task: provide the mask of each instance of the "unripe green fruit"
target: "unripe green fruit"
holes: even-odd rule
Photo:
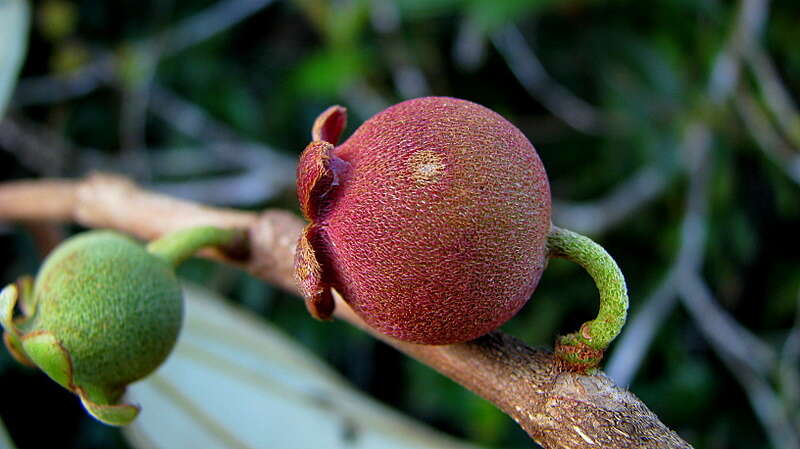
[[[65,241],[45,261],[34,284],[28,277],[0,291],[0,321],[5,329],[3,339],[11,354],[22,363],[38,367],[59,384],[78,395],[86,409],[98,420],[113,425],[126,425],[138,415],[139,407],[119,403],[127,385],[150,374],[166,359],[176,342],[182,322],[183,308],[181,288],[173,267],[202,247],[229,243],[238,234],[212,227],[197,227],[174,232],[144,247],[129,237],[111,231],[91,231]],[[13,317],[18,298],[23,317]]]
[[[126,236],[106,231],[96,231],[83,234],[67,241],[48,257],[35,282],[33,292],[36,311],[28,328],[28,332],[49,331],[55,335],[73,359],[73,382],[77,385],[99,385],[111,388],[122,386],[148,375],[164,361],[174,345],[181,326],[183,311],[181,288],[172,268],[162,259],[146,251],[144,247]]]

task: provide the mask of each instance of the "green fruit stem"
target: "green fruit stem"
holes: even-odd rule
[[[568,230],[552,226],[547,242],[550,257],[558,257],[573,261],[585,269],[594,280],[600,295],[599,311],[596,318],[583,324],[578,332],[559,337],[556,344],[556,355],[573,369],[584,372],[595,369],[600,361],[606,348],[620,332],[626,320],[628,305],[628,294],[623,274],[614,260],[602,247],[587,237]]]
[[[147,247],[147,251],[163,259],[174,267],[178,265],[190,257],[196,252],[204,247],[221,246],[229,245],[240,235],[240,231],[224,229],[211,226],[198,226],[175,231],[149,243]]]

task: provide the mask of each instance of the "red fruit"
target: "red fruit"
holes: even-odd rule
[[[303,152],[298,169],[298,192],[304,216],[311,222],[301,235],[295,261],[296,273],[311,314],[319,318],[328,318],[334,307],[329,288],[334,288],[371,327],[398,339],[423,344],[447,344],[474,339],[502,325],[524,305],[539,281],[547,257],[546,239],[550,228],[551,198],[545,170],[532,145],[518,129],[495,112],[472,102],[447,97],[428,97],[406,101],[389,108],[366,121],[345,143],[335,147],[346,121],[344,109],[338,106],[327,109],[316,121],[312,135],[314,140]]]

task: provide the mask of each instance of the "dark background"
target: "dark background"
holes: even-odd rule
[[[552,184],[555,223],[591,235],[614,256],[625,273],[631,293],[631,321],[605,363],[608,373],[643,399],[661,419],[699,449],[746,448],[797,448],[800,425],[800,238],[800,119],[796,107],[800,76],[800,8],[795,0],[729,2],[710,0],[599,1],[577,0],[430,0],[132,1],[36,0],[27,58],[6,118],[0,125],[0,179],[82,176],[95,169],[120,172],[153,189],[209,203],[258,210],[269,206],[297,210],[293,189],[293,161],[308,141],[313,118],[331,103],[349,108],[348,134],[366,118],[392,103],[422,95],[448,95],[472,100],[502,113],[530,138],[544,162]],[[427,368],[343,324],[310,320],[300,301],[241,273],[203,261],[190,261],[180,272],[213,288],[286,330],[367,393],[447,432],[487,447],[524,448],[533,444],[512,421],[488,403]],[[0,350],[0,415],[20,449],[50,446],[82,448],[127,447],[118,432],[86,417],[77,400],[39,373],[20,367]],[[555,335],[573,330],[596,310],[596,293],[589,277],[573,264],[553,260],[531,302],[503,329],[533,345],[550,345]],[[10,224],[0,227],[0,281],[7,283],[38,268],[42,228]]]

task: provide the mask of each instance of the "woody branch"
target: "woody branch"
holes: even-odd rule
[[[688,448],[692,447],[666,426],[633,394],[617,386],[602,373],[589,376],[566,371],[549,350],[531,348],[511,336],[496,331],[467,343],[438,346],[408,344],[377,333],[364,324],[338,296],[335,317],[349,322],[408,355],[417,359],[493,403],[509,415],[537,442],[545,448]],[[81,180],[41,180],[0,183],[0,220],[17,221],[76,222],[92,228],[111,228],[148,240],[188,226],[209,225],[244,230],[248,238],[226,253],[206,252],[204,256],[239,266],[259,278],[293,293],[299,293],[293,279],[293,257],[296,240],[304,224],[298,216],[283,210],[266,210],[259,214],[209,207],[142,190],[124,178],[106,175],[93,175]]]

